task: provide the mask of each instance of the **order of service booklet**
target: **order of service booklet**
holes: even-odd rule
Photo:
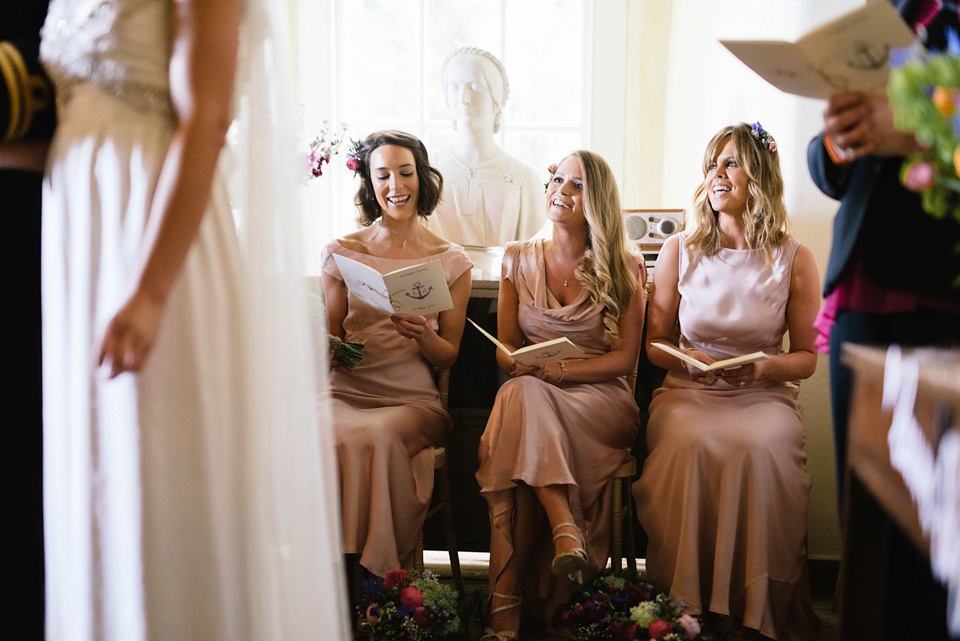
[[[654,342],[650,344],[692,365],[705,372],[716,371],[724,369],[733,368],[766,359],[769,356],[763,352],[757,352],[727,359],[717,361],[709,365],[678,350],[671,346],[661,343]]]
[[[398,312],[421,315],[425,315],[452,309],[453,304],[440,259],[405,267],[382,275],[371,267],[338,254],[332,254],[350,294],[369,305],[388,314]]]
[[[818,98],[828,98],[837,92],[856,91],[873,94],[885,91],[889,69],[889,57],[892,49],[911,46],[915,35],[891,3],[885,0],[874,0],[818,27],[794,42],[750,40],[719,40],[723,45],[749,67],[774,86],[790,94]]]
[[[524,365],[542,365],[570,358],[584,356],[584,352],[566,337],[551,340],[526,346],[511,352],[493,336],[482,328],[470,318],[467,319],[485,336],[490,340],[501,350],[512,357],[518,362]]]

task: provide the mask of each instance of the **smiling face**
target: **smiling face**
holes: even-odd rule
[[[479,128],[493,130],[495,118],[499,108],[488,80],[498,77],[498,72],[493,64],[476,54],[464,54],[456,57],[448,64],[444,78],[447,105],[451,110],[458,127]]]
[[[717,212],[739,215],[746,211],[749,196],[748,185],[748,176],[746,170],[739,165],[736,159],[734,142],[731,137],[720,150],[717,155],[708,166],[704,182],[711,206]]]
[[[383,216],[401,220],[416,215],[419,192],[419,178],[416,170],[414,154],[410,149],[396,145],[383,145],[370,152],[368,160],[372,185]]]
[[[583,195],[584,190],[583,171],[580,160],[575,156],[571,155],[564,159],[558,166],[550,181],[546,196],[546,211],[548,219],[555,223],[567,224],[580,222],[585,224],[585,216],[583,208]]]

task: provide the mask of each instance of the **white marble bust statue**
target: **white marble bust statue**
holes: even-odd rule
[[[490,53],[474,47],[464,47],[456,50],[446,58],[443,68],[443,79],[447,106],[451,109],[455,128],[455,140],[431,153],[431,163],[442,172],[444,179],[442,199],[438,207],[427,220],[429,227],[449,240],[462,245],[501,246],[510,241],[527,239],[535,235],[546,222],[543,181],[530,166],[510,155],[497,144],[493,134],[499,131],[502,111],[509,93],[509,85],[503,65]]]

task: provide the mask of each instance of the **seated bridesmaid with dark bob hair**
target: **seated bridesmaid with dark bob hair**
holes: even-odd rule
[[[465,311],[471,288],[470,261],[463,249],[430,231],[423,223],[439,202],[443,177],[429,164],[427,151],[419,139],[399,131],[380,131],[367,136],[355,151],[356,172],[361,182],[355,201],[360,211],[360,230],[330,242],[322,252],[322,281],[330,333],[344,340],[365,343],[363,359],[352,371],[336,365],[330,378],[341,487],[343,543],[346,555],[358,555],[359,564],[377,576],[412,564],[414,550],[433,491],[433,447],[443,445],[452,422],[441,406],[434,380],[434,369],[448,369],[457,357],[465,320]],[[397,313],[388,315],[349,295],[334,258],[335,253],[365,264],[382,273],[435,260],[441,261],[454,305],[453,309],[426,316]]]

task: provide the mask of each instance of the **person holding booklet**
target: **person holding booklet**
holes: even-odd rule
[[[776,142],[760,125],[742,123],[722,128],[708,143],[703,160],[704,180],[695,192],[691,229],[669,238],[658,257],[648,318],[647,353],[652,363],[668,370],[662,387],[654,392],[647,431],[649,455],[633,488],[639,521],[648,535],[647,573],[657,587],[686,602],[716,628],[741,625],[748,636],[794,641],[814,638],[819,625],[811,607],[806,561],[807,505],[811,479],[805,468],[804,435],[796,382],[812,375],[817,363],[812,324],[817,311],[819,279],[812,253],[789,235]],[[672,349],[707,365],[721,360],[763,351],[765,358],[708,372],[673,354]],[[789,349],[783,349],[783,336],[789,330]]]
[[[628,458],[639,423],[639,414],[626,376],[634,371],[639,354],[645,304],[643,259],[627,252],[617,185],[608,164],[598,155],[579,150],[561,160],[551,178],[546,192],[546,214],[554,227],[553,238],[508,243],[504,253],[498,305],[498,366],[512,378],[500,388],[479,448],[478,484],[488,504],[491,527],[489,582],[491,596],[488,627],[481,639],[504,641],[517,638],[522,609],[546,621],[565,596],[569,576],[603,569],[608,553],[612,473]],[[566,336],[583,353],[582,357],[523,365],[517,349]]]
[[[352,370],[337,366],[332,369],[331,388],[340,477],[344,553],[355,556],[361,566],[378,577],[412,563],[414,550],[432,494],[434,454],[433,447],[442,445],[452,424],[442,407],[434,381],[434,369],[448,369],[457,358],[471,285],[471,262],[463,249],[430,231],[422,221],[435,209],[441,195],[442,175],[429,164],[427,151],[420,140],[400,131],[380,131],[367,136],[351,153],[361,184],[354,200],[360,212],[361,230],[330,242],[322,252],[322,280],[330,334],[365,344],[363,360]],[[443,278],[436,282],[418,278],[409,288],[391,284],[378,296],[389,301],[384,308],[374,297],[361,296],[361,288],[375,280],[358,268],[357,262],[381,274],[417,272],[416,266],[424,266],[425,275],[439,263]],[[389,300],[417,300],[430,294],[447,294],[446,302],[430,313],[390,312]]]

